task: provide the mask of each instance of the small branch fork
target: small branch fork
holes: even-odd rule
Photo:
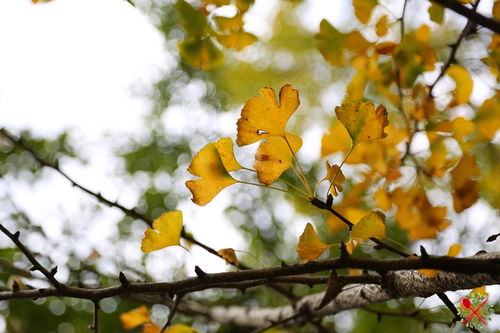
[[[496,33],[500,33],[500,22],[494,18],[486,17],[478,13],[474,10],[462,5],[459,1],[455,0],[432,0],[435,2],[467,18],[474,23],[485,27]]]

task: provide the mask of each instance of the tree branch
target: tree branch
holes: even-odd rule
[[[53,286],[56,290],[60,290],[64,288],[64,285],[59,282],[55,277],[57,271],[57,267],[54,267],[50,272],[42,265],[38,261],[31,252],[19,239],[20,233],[19,231],[13,234],[9,231],[0,223],[0,230],[13,241],[16,246],[20,249],[34,267],[30,270],[36,270],[40,271]]]
[[[483,26],[491,30],[496,33],[500,33],[500,22],[493,18],[486,17],[465,6],[461,4],[455,0],[432,0],[435,2],[467,18],[472,21],[476,24]]]

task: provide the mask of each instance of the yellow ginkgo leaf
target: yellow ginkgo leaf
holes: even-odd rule
[[[243,20],[243,16],[240,12],[233,17],[229,17],[219,16],[214,17],[214,20],[221,31],[226,32],[231,32],[239,30],[243,27],[244,23]]]
[[[245,104],[241,112],[241,116],[237,123],[237,144],[240,146],[248,145],[270,136],[285,136],[285,128],[288,120],[298,107],[300,103],[299,98],[298,91],[288,84],[286,84],[281,89],[279,93],[279,105],[274,92],[272,88],[266,87],[259,90],[260,96],[249,99]]]
[[[352,254],[354,250],[357,246],[359,244],[359,240],[357,239],[350,239],[345,243],[347,252],[350,254]]]
[[[234,155],[233,144],[232,140],[227,137],[220,139],[214,144],[219,154],[221,160],[227,172],[238,170],[243,168],[237,161]]]
[[[447,255],[451,257],[456,257],[460,252],[462,248],[462,245],[457,243],[455,243],[451,245],[448,251]]]
[[[299,242],[297,247],[297,251],[299,258],[303,261],[311,261],[316,259],[327,249],[331,247],[331,245],[326,244],[321,241],[317,235],[312,225],[308,223],[305,228],[304,231],[300,237]]]
[[[445,73],[449,76],[454,80],[456,84],[455,93],[455,98],[452,104],[453,106],[468,103],[473,87],[473,81],[469,73],[466,69],[459,65],[451,65]]]
[[[336,121],[330,128],[327,134],[322,137],[321,146],[321,158],[337,152],[341,152],[346,153],[349,149],[351,145],[351,139],[345,127],[344,127],[340,122]]]
[[[228,48],[231,48],[239,51],[243,49],[247,46],[257,41],[257,37],[254,35],[245,31],[239,30],[227,35],[217,35],[217,40],[223,45]]]
[[[235,253],[235,250],[231,248],[224,248],[226,249],[221,249],[216,252],[225,260],[226,264],[235,264],[233,265],[239,266],[239,263]]]
[[[120,315],[120,319],[124,328],[128,330],[138,326],[146,323],[150,323],[149,311],[147,307],[143,305],[140,307],[127,312]]]
[[[479,293],[485,296],[488,296],[488,294],[486,290],[486,287],[485,286],[481,286],[481,287],[474,288],[471,292],[472,293],[470,294]]]
[[[374,211],[369,213],[365,216],[356,224],[352,227],[351,236],[354,239],[368,239],[372,237],[376,237],[380,238],[385,236],[386,232],[385,220],[385,216],[382,212]]]
[[[224,53],[214,44],[210,38],[201,38],[197,36],[186,39],[178,44],[179,53],[183,60],[185,60],[189,65],[206,70],[211,70],[220,66],[224,63]]]
[[[353,4],[355,12],[356,17],[364,24],[368,23],[370,19],[372,10],[377,6],[378,2],[378,0],[353,0]]]
[[[192,201],[197,204],[202,206],[207,204],[223,189],[237,182],[234,178],[230,176],[220,155],[219,149],[223,152],[225,163],[232,169],[238,165],[232,154],[228,146],[227,140],[219,141],[217,144],[209,143],[196,154],[191,163],[188,169],[190,173],[202,179],[187,181],[186,185],[192,193],[193,196]]]
[[[169,327],[163,332],[166,333],[197,333],[199,332],[195,329],[189,326],[182,324],[177,324]]]
[[[300,137],[292,134],[286,134],[287,142],[283,137],[277,136],[268,137],[265,141],[260,144],[255,157],[254,169],[257,170],[257,175],[260,181],[265,184],[268,185],[276,181],[284,171],[286,171],[292,164],[292,160],[293,156],[290,147],[295,154],[302,145],[302,141]]]
[[[148,324],[146,324],[143,326],[143,330],[142,333],[161,333],[161,329],[156,325],[152,323]]]
[[[384,36],[387,34],[388,30],[388,19],[387,15],[383,15],[379,20],[376,25],[375,29],[376,33],[379,37]]]
[[[354,145],[361,142],[377,139],[381,139],[387,136],[383,129],[389,124],[386,109],[383,105],[380,105],[375,109],[373,102],[348,102],[336,107],[335,112],[339,120],[347,129]]]
[[[345,183],[346,179],[339,166],[335,164],[335,165],[330,166],[329,162],[327,160],[326,163],[326,170],[327,174],[326,177],[321,181],[328,180],[332,185],[330,191],[331,194],[336,197],[339,193],[343,191],[343,184]]]
[[[153,221],[153,225],[152,228],[148,228],[145,232],[142,242],[141,250],[146,253],[161,249],[166,247],[180,244],[180,236],[183,224],[182,219],[182,212],[178,210],[176,211],[166,212]]]
[[[430,27],[427,25],[424,24],[418,28],[415,32],[415,37],[418,41],[423,42],[425,43],[429,41],[431,34]]]
[[[389,210],[392,206],[392,202],[388,194],[387,193],[386,189],[381,187],[377,191],[374,195],[373,198],[377,207],[385,211]]]
[[[419,273],[427,277],[428,278],[432,278],[436,277],[439,273],[440,272],[439,270],[431,269],[420,269],[416,271],[420,272]]]
[[[428,10],[429,15],[431,20],[436,23],[440,24],[443,22],[444,16],[444,7],[436,3],[432,3]]]
[[[474,204],[479,198],[479,192],[480,190],[478,181],[474,179],[480,175],[481,171],[474,156],[470,154],[465,154],[460,160],[456,167],[451,171],[453,192],[452,193],[455,212],[461,212]]]
[[[498,94],[484,101],[477,113],[474,122],[476,124],[478,133],[478,140],[488,141],[493,139],[497,132],[500,128],[500,94]]]

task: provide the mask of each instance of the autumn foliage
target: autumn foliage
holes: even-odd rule
[[[500,127],[500,98],[497,88],[499,35],[469,19],[451,40],[442,41],[442,36],[448,34],[446,16],[451,13],[437,2],[420,1],[427,15],[417,26],[404,23],[408,1],[401,1],[401,12],[397,15],[378,0],[353,0],[352,5],[358,22],[347,32],[323,18],[311,39],[319,56],[332,68],[349,67],[351,71],[341,103],[324,112],[327,116],[326,130],[315,144],[319,152],[315,163],[303,162],[303,151],[307,149],[304,128],[293,122],[297,119],[315,119],[315,112],[301,105],[301,93],[296,85],[285,79],[278,87],[262,86],[239,105],[232,134],[204,144],[192,157],[187,170],[190,176],[185,182],[193,203],[199,206],[211,204],[223,190],[233,194],[251,186],[280,193],[276,200],[286,199],[303,215],[310,214],[310,221],[301,226],[302,234],[288,240],[297,250],[296,262],[309,262],[332,256],[377,256],[381,249],[397,257],[415,257],[414,245],[419,241],[437,239],[468,209],[480,202],[492,209],[500,208],[500,164],[498,160],[498,131]],[[177,22],[184,33],[178,43],[179,60],[196,70],[217,72],[248,48],[264,42],[245,28],[245,16],[255,4],[250,0],[204,0],[193,3],[183,0],[176,0],[174,7]],[[157,217],[145,230],[141,249],[145,254],[172,246],[183,246],[188,252],[197,234],[187,234],[183,228],[183,213],[173,209]],[[195,329],[183,323],[161,328],[152,321],[147,307],[143,305],[119,316],[125,330],[141,328],[143,332],[194,333]],[[347,284],[342,278],[361,275],[359,270],[338,271],[332,268],[319,309],[330,303]],[[249,269],[238,256],[242,251],[222,246],[212,252],[237,270]],[[460,47],[473,38],[482,41],[483,50],[460,57]],[[470,244],[454,243],[444,255],[455,257]],[[437,269],[418,269],[423,278],[435,279],[441,272]],[[483,76],[495,84],[489,89],[476,86]],[[460,1],[461,5],[476,11],[479,1]],[[495,2],[490,9],[493,17],[499,19],[500,2]],[[250,165],[235,158],[251,150]],[[233,16],[222,16],[220,8],[230,6]],[[175,313],[183,295],[176,295]],[[196,275],[202,280],[205,273],[197,270]],[[429,256],[423,249],[420,256]]]

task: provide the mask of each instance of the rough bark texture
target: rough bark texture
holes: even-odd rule
[[[390,271],[383,276],[383,285],[367,284],[349,285],[331,302],[321,310],[315,311],[324,296],[323,292],[306,296],[294,305],[272,308],[266,307],[252,308],[241,306],[218,306],[208,307],[192,302],[187,302],[182,305],[183,310],[203,314],[220,323],[231,323],[238,326],[253,327],[264,327],[273,323],[284,321],[289,318],[296,317],[300,322],[300,314],[316,317],[321,317],[334,314],[344,310],[359,308],[372,304],[400,298],[413,297],[428,297],[437,293],[465,289],[470,289],[486,285],[500,284],[500,275],[493,275],[480,273],[471,275],[458,273],[440,272],[436,278],[427,278],[416,271],[410,270],[403,271]],[[500,253],[479,254],[477,258],[490,259],[500,258]]]

